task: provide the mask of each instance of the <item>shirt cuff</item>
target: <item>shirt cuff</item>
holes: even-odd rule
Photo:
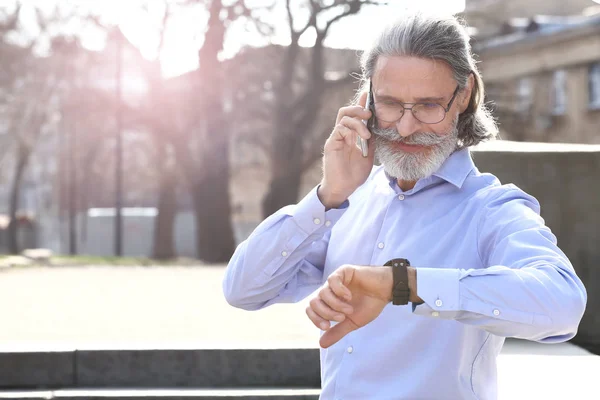
[[[293,218],[296,223],[305,233],[310,234],[323,227],[330,229],[341,217],[345,212],[349,204],[347,199],[339,208],[331,209],[325,211],[325,207],[318,198],[317,192],[319,185],[310,191],[296,206],[293,214]]]
[[[456,269],[420,268],[416,268],[417,274],[417,288],[418,296],[425,302],[420,305],[413,305],[413,312],[418,315],[434,315],[447,318],[453,318],[456,313],[460,310],[460,295],[459,290],[460,274],[460,270]]]

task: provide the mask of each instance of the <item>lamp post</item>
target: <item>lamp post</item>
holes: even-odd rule
[[[115,169],[115,211],[114,238],[115,242],[114,244],[115,256],[123,256],[122,219],[122,159],[123,155],[122,148],[123,146],[122,139],[122,66],[123,50],[122,35],[121,31],[117,27],[116,32],[116,93],[116,114]]]

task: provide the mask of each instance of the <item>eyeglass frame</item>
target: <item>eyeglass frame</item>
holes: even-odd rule
[[[432,125],[441,123],[445,118],[451,107],[460,89],[460,85],[457,86],[447,106],[445,107],[440,104],[434,103],[441,107],[445,112],[443,117],[440,121],[433,123],[429,123],[421,121],[412,111],[414,106],[424,104],[433,104],[431,103],[401,103],[403,110],[402,114],[399,118],[394,121],[383,121],[389,123],[398,123],[402,118],[405,114],[405,110],[410,110],[414,118],[420,122],[425,124]],[[376,124],[375,120],[377,119],[376,114],[374,96],[372,89],[372,79],[369,83],[369,95],[370,99],[369,103],[369,107],[373,117],[373,124]],[[405,107],[406,104],[413,105],[409,108]]]

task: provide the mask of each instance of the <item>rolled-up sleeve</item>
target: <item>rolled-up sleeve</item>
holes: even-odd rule
[[[539,214],[539,204],[536,199],[517,189],[505,190],[482,209],[478,232],[478,247],[483,269],[455,269],[417,268],[417,292],[425,303],[412,308],[415,314],[455,320],[479,327],[499,336],[514,337],[544,342],[558,342],[571,339],[576,333],[585,308],[587,295],[584,287],[567,257],[557,246],[557,240]]]
[[[317,186],[296,205],[285,207],[269,217],[260,224],[247,239],[238,246],[227,267],[223,281],[223,289],[226,300],[233,306],[249,310],[256,310],[275,303],[294,302],[300,301],[321,285],[323,278],[323,267],[331,230],[344,213],[348,206],[348,202],[336,209],[325,210],[317,195]]]

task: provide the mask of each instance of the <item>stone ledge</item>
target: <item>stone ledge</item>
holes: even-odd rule
[[[0,352],[0,387],[5,388],[13,387],[32,388],[40,388],[67,387],[72,386],[75,381],[75,374],[74,353],[70,351],[57,351],[55,352]]]
[[[0,352],[0,388],[73,388],[86,387],[109,388],[209,388],[257,387],[320,388],[319,349],[240,349],[152,350],[77,350],[57,352]]]

